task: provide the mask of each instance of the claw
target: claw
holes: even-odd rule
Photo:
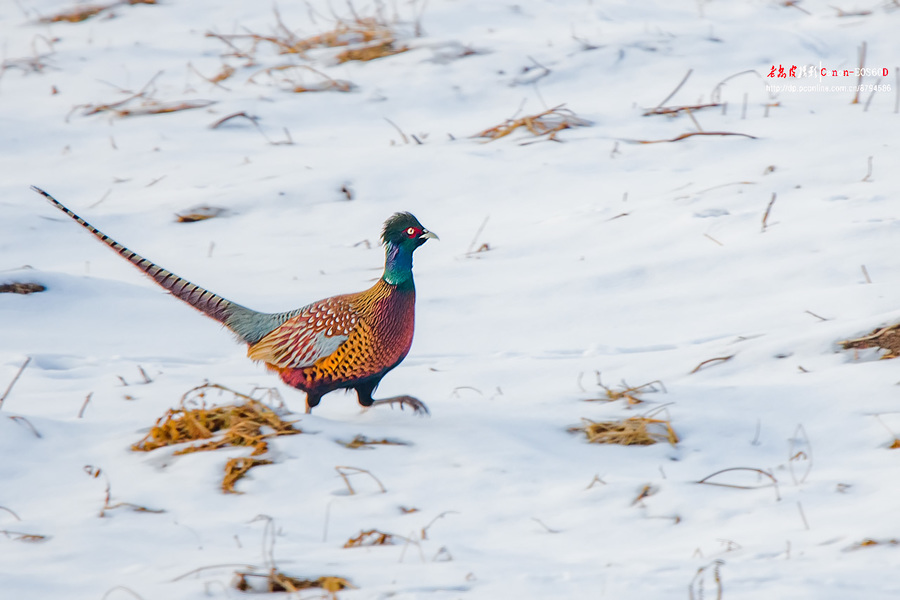
[[[418,414],[424,416],[430,416],[430,412],[426,405],[416,398],[404,395],[374,401],[372,406],[385,405],[390,405],[399,404],[402,411],[405,406],[409,406],[412,410],[414,414]]]

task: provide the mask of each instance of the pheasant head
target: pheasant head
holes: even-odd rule
[[[386,252],[385,270],[383,278],[387,283],[404,287],[412,287],[412,256],[414,251],[429,239],[439,239],[437,235],[426,229],[422,225],[410,212],[394,213],[385,223],[382,234],[382,241],[385,246]]]

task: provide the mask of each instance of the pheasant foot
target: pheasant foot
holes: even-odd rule
[[[398,404],[403,411],[404,406],[409,406],[412,410],[414,414],[419,414],[423,416],[429,416],[430,412],[426,405],[416,398],[406,395],[375,400],[371,406],[388,405],[392,405]]]

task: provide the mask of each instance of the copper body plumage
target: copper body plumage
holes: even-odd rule
[[[249,347],[248,357],[262,361],[278,372],[285,383],[313,394],[322,394],[346,386],[347,382],[361,383],[376,376],[380,377],[403,360],[411,347],[414,330],[415,290],[400,290],[380,279],[373,287],[361,293],[339,296],[314,303],[267,335],[258,343]],[[345,338],[330,352],[318,359],[315,347],[317,341],[324,346],[329,340]]]
[[[248,344],[248,356],[278,373],[285,383],[307,393],[307,412],[317,405],[324,394],[340,388],[356,390],[360,405],[369,406],[387,404],[411,407],[416,412],[429,413],[424,404],[410,395],[374,400],[372,394],[384,375],[399,364],[410,350],[414,334],[415,290],[412,275],[412,255],[416,248],[437,236],[423,227],[411,213],[396,213],[385,222],[382,234],[386,255],[384,275],[370,288],[362,292],[331,297],[294,310],[281,313],[262,313],[237,304],[186,280],[142,257],[95,228],[43,190],[33,189],[173,295],[227,327],[243,342]]]

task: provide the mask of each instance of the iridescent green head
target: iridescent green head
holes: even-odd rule
[[[388,283],[413,290],[412,275],[412,255],[415,249],[422,245],[429,239],[438,239],[438,236],[424,228],[418,220],[411,214],[407,212],[393,214],[385,223],[382,234],[382,241],[386,248],[386,260],[383,278]]]
[[[410,212],[397,212],[384,223],[382,235],[382,242],[386,245],[394,245],[414,249],[422,245],[429,239],[438,239],[438,236],[424,228],[420,222]]]

